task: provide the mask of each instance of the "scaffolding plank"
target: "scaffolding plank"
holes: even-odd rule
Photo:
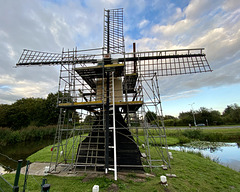
[[[98,108],[102,107],[103,101],[101,100],[97,101],[93,101],[83,102],[63,103],[60,103],[58,106],[62,108],[68,108],[70,107],[80,109],[93,110],[94,108]],[[138,110],[143,104],[143,101],[130,101],[126,102],[122,101],[124,102],[115,102],[115,105],[119,107],[122,107],[125,112],[127,109],[127,104],[130,112],[134,112]],[[111,101],[110,106],[114,105],[113,104]]]

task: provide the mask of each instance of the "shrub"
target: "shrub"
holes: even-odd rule
[[[183,135],[181,135],[177,138],[179,139],[179,143],[181,144],[185,143],[189,143],[190,141],[191,140],[187,137]]]
[[[24,129],[14,131],[9,128],[0,128],[0,136],[1,140],[0,141],[0,145],[4,146],[8,144],[12,144],[29,141],[36,140],[40,140],[44,138],[53,138],[55,134],[56,128],[58,126],[53,126],[54,125],[50,126],[42,127],[30,126]]]
[[[203,133],[202,130],[198,129],[192,129],[194,130],[190,129],[192,130],[185,130],[183,133],[183,135],[189,138],[194,139],[201,139],[203,137]]]

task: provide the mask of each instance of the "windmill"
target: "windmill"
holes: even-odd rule
[[[101,171],[107,173],[114,170],[114,176],[117,180],[117,171],[126,170],[143,171],[145,167],[153,168],[156,167],[171,168],[162,111],[159,86],[159,77],[167,76],[206,72],[212,71],[211,70],[202,48],[194,49],[169,50],[141,52],[136,52],[136,45],[133,43],[133,52],[129,53],[125,52],[124,38],[123,33],[123,9],[110,9],[104,11],[104,33],[103,48],[80,50],[76,49],[64,51],[61,53],[51,53],[28,50],[24,50],[16,66],[43,65],[60,65],[60,71],[57,106],[60,110],[58,125],[55,136],[50,167],[51,172],[58,171],[60,167],[64,167],[68,170],[75,171],[94,172]],[[153,111],[157,115],[151,117],[152,123],[147,120],[146,115],[147,111]]]

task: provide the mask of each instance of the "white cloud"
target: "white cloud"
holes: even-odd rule
[[[193,47],[206,47],[208,54],[209,59],[216,62],[216,61],[221,60],[225,58],[232,57],[240,50],[240,28],[238,31],[234,31],[234,32],[228,29],[222,28],[216,28],[211,30],[206,34],[204,36],[200,37],[193,42],[188,46]]]
[[[189,19],[199,19],[207,13],[213,10],[214,9],[216,9],[219,4],[222,0],[215,1],[203,0],[191,0],[189,4],[185,10],[186,17]]]
[[[175,13],[173,14],[171,18],[169,18],[169,22],[171,23],[184,19],[185,15],[184,11],[180,8],[178,7],[176,8],[175,9]]]
[[[169,77],[161,79],[161,88],[166,97],[168,96],[173,99],[181,98],[185,94],[190,96],[189,88],[195,90],[192,94],[197,94],[200,88],[206,86],[220,86],[224,84],[233,84],[239,81],[240,33],[240,16],[239,1],[233,0],[220,0],[216,1],[202,0],[191,0],[187,6],[183,6],[184,3],[154,0],[150,3],[144,0],[122,1],[114,0],[64,1],[34,0],[10,1],[0,0],[1,5],[0,11],[0,98],[2,102],[13,101],[22,97],[43,97],[48,93],[57,91],[59,68],[55,67],[33,67],[12,69],[19,58],[23,48],[51,52],[61,52],[62,48],[69,49],[75,48],[77,45],[79,49],[93,48],[102,46],[103,22],[103,12],[104,8],[111,8],[124,7],[124,23],[129,29],[124,28],[125,40],[127,51],[131,51],[132,42],[137,42],[137,51],[143,51],[201,47],[205,47],[207,57],[215,72],[197,75]],[[151,15],[153,11],[155,15]]]
[[[170,25],[155,25],[152,29],[153,34],[156,34],[157,36],[161,36],[162,33],[165,36],[173,36],[173,35],[185,33],[187,31],[193,26],[195,22],[192,20],[187,19],[183,19],[174,24]]]
[[[240,9],[240,1],[238,0],[225,0],[223,4],[223,9],[227,11],[232,11],[236,9]]]
[[[0,103],[10,103],[16,101],[16,99],[32,97],[45,97],[50,93],[49,90],[54,90],[56,93],[56,88],[57,82],[52,81],[46,82],[41,81],[37,83],[35,81],[29,80],[17,80],[14,76],[6,75],[2,75],[0,78]]]
[[[163,95],[162,97],[163,101],[167,101],[176,100],[184,98],[189,98],[195,95],[200,92],[200,90],[194,89],[193,89],[189,91],[178,92],[177,94],[169,95],[169,94],[165,96]]]
[[[146,26],[149,22],[149,21],[145,19],[141,21],[138,25],[138,26],[140,29]]]

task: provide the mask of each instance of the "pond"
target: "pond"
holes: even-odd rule
[[[45,147],[53,143],[53,140],[51,140],[47,139],[49,140],[34,141],[23,143],[13,144],[15,145],[0,146],[0,174],[5,172],[7,166],[10,170],[14,169],[14,171],[17,167],[17,160],[23,159],[22,167],[26,165],[26,158],[32,154]]]
[[[194,142],[186,144],[182,146],[173,146],[169,147],[170,150],[187,151],[192,151],[197,153],[199,152],[203,154],[203,156],[208,157],[212,160],[220,164],[230,168],[239,172],[240,172],[240,144],[238,143],[232,143],[212,142],[204,142],[200,141],[198,142]]]

